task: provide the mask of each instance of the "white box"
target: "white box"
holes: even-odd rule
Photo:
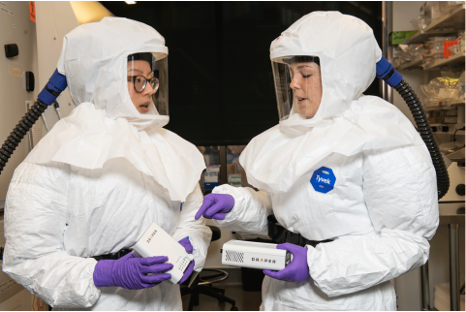
[[[132,247],[135,256],[143,257],[162,256],[167,256],[169,263],[173,264],[173,269],[165,273],[171,273],[172,277],[170,280],[173,284],[177,284],[182,277],[190,262],[194,259],[193,255],[186,252],[185,248],[159,226],[154,221],[149,228],[144,233],[137,243]]]
[[[276,248],[277,244],[254,242],[238,240],[230,240],[223,245],[222,254],[222,264],[227,265],[251,268],[259,269],[282,270],[292,261],[292,255],[290,252]]]
[[[210,173],[206,172],[205,174],[204,172],[204,181],[207,182],[218,182],[219,177],[218,173]]]

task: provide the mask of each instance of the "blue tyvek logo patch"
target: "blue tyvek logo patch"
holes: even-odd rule
[[[327,193],[333,189],[336,181],[336,178],[332,170],[332,169],[326,167],[322,167],[314,171],[314,172],[310,181],[315,191],[323,193]]]

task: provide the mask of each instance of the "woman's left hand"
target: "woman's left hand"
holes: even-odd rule
[[[303,247],[293,244],[287,243],[277,245],[277,249],[287,250],[293,254],[293,260],[283,269],[279,271],[263,270],[263,273],[271,277],[276,279],[285,281],[290,282],[300,283],[310,278],[309,269],[307,263],[307,249]]]

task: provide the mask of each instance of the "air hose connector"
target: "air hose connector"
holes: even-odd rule
[[[53,103],[63,90],[65,90],[67,86],[66,76],[62,75],[56,69],[55,71],[41,92],[39,93],[38,98],[39,100],[48,105],[50,105]]]
[[[379,79],[384,79],[391,87],[395,87],[403,80],[402,76],[399,72],[395,70],[393,66],[386,58],[382,56],[381,60],[376,64],[376,74]]]

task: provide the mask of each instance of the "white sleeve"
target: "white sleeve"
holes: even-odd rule
[[[239,231],[252,234],[267,235],[267,216],[273,213],[270,199],[264,190],[255,191],[254,189],[247,187],[235,187],[225,184],[213,189],[215,190],[211,193],[228,194],[234,197],[235,204],[231,211],[225,215],[225,220],[213,220],[216,225],[224,229],[232,231]]]
[[[28,291],[55,308],[69,308],[73,309],[93,306],[100,296],[100,290],[93,284],[93,273],[97,261],[91,258],[87,259],[79,257],[71,256],[64,251],[64,245],[63,236],[66,225],[66,219],[68,200],[69,174],[69,166],[63,164],[53,163],[45,165],[39,165],[22,162],[16,169],[8,190],[5,209],[5,237],[6,241],[3,262],[3,271],[15,281],[20,284]]]
[[[193,247],[193,252],[195,263],[194,270],[200,272],[204,266],[208,247],[209,247],[212,234],[211,230],[205,225],[206,222],[204,218],[200,218],[199,220],[195,220],[195,215],[202,204],[203,200],[203,196],[198,183],[193,192],[188,197],[183,205],[181,212],[181,217],[178,226],[173,235],[173,236],[177,241],[185,237],[189,236],[189,239]]]
[[[397,277],[424,264],[428,260],[430,246],[428,241],[434,236],[439,221],[436,173],[426,147],[422,145],[418,145],[386,151],[373,152],[364,156],[363,191],[368,212],[377,235],[367,235],[343,237],[332,242],[320,244],[315,248],[308,246],[308,264],[311,276],[318,287],[331,297],[357,292]]]

